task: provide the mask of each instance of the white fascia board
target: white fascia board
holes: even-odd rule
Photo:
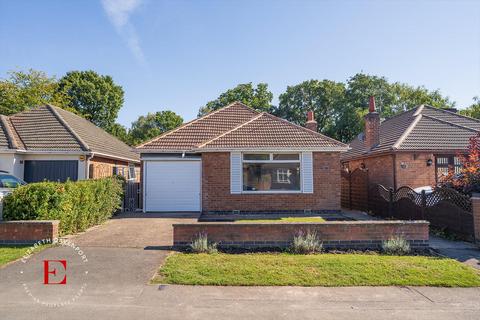
[[[113,155],[96,152],[92,152],[93,155],[96,156],[108,158],[125,161],[127,162],[131,162],[140,163],[140,160],[138,159],[134,159],[125,157],[115,156]]]

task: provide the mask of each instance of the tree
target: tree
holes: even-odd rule
[[[64,108],[68,108],[68,97],[57,91],[57,83],[55,77],[49,77],[43,72],[30,69],[26,72],[22,71],[12,71],[8,72],[8,79],[0,79],[0,114],[8,115],[23,111],[36,106],[49,103]]]
[[[155,137],[167,131],[174,129],[179,126],[183,123],[183,118],[172,111],[167,110],[154,113],[149,113],[145,116],[140,116],[132,125],[130,132],[129,131],[131,141],[133,145],[139,144]]]
[[[201,107],[198,113],[199,117],[225,106],[236,101],[239,101],[258,111],[263,111],[268,112],[272,109],[271,102],[274,96],[268,89],[268,85],[265,83],[259,83],[255,89],[251,82],[244,84],[239,84],[234,89],[230,89],[223,93],[216,99],[208,102],[205,106]]]
[[[464,110],[461,110],[460,113],[467,116],[478,119],[480,119],[480,98],[478,97],[473,97],[474,103],[470,106]]]
[[[358,73],[347,80],[346,84],[325,80],[310,80],[295,86],[288,87],[286,92],[280,95],[280,102],[279,107],[274,109],[274,114],[301,125],[305,122],[307,108],[313,109],[317,119],[319,131],[344,142],[349,142],[364,130],[364,116],[368,111],[369,96],[374,96],[376,100],[377,110],[384,119],[422,104],[427,104],[440,108],[449,108],[455,105],[448,97],[444,97],[438,90],[430,91],[423,87],[415,87],[402,83],[390,83],[386,78],[362,73]]]
[[[453,108],[456,102],[452,102],[448,97],[443,97],[439,90],[430,91],[423,86],[413,87],[403,83],[395,82],[397,83],[392,84],[392,91],[395,97],[395,101],[393,102],[392,109],[394,114],[411,109],[419,105],[426,104],[438,108]]]
[[[307,111],[311,110],[314,112],[315,118],[318,124],[318,131],[336,138],[335,124],[339,119],[339,112],[345,103],[345,84],[328,80],[309,80],[293,86],[288,86],[286,92],[279,96],[279,106],[273,109],[274,114],[302,126],[305,126]]]
[[[93,71],[71,71],[59,80],[58,87],[58,92],[69,97],[69,105],[76,110],[84,117],[100,127],[107,130],[114,125],[119,111],[123,104],[124,100],[124,93],[122,87],[115,84],[110,76],[106,76],[100,75]]]
[[[125,143],[129,145],[131,145],[131,138],[128,131],[126,127],[120,124],[116,123],[115,123],[109,128],[108,132],[112,135]]]
[[[480,192],[480,133],[478,133],[469,139],[468,153],[465,155],[459,154],[458,156],[462,165],[459,174],[456,174],[454,169],[449,167],[449,172],[447,176],[443,177],[440,183],[440,187],[448,187],[453,188],[460,192],[470,195],[475,192]]]

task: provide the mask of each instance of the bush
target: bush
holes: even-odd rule
[[[293,242],[291,248],[292,253],[304,254],[317,253],[323,251],[323,246],[322,242],[318,239],[316,231],[309,231],[305,232],[300,230],[294,237]]]
[[[398,236],[382,242],[382,248],[384,252],[385,253],[391,255],[405,255],[409,254],[411,250],[410,248],[410,244],[403,238],[399,236]]]
[[[207,234],[201,233],[194,239],[190,245],[192,252],[197,253],[216,253],[217,251],[217,244],[215,243],[209,243]]]
[[[115,178],[105,178],[96,180],[85,180],[74,182],[69,181],[64,183],[54,182],[44,182],[28,184],[15,189],[13,193],[4,198],[4,220],[60,220],[60,235],[79,232],[105,221],[112,216],[114,212],[121,207],[123,189],[121,181]]]

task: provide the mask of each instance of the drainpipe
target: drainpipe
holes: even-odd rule
[[[397,185],[396,168],[396,154],[394,153],[392,154],[393,168],[393,189],[396,190],[397,190]]]
[[[89,163],[90,159],[94,157],[94,153],[93,152],[91,153],[86,155],[85,164],[86,164],[85,171],[85,179],[89,179],[89,172],[90,168]]]

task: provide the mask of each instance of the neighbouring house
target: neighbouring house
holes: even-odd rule
[[[298,212],[340,209],[340,152],[347,150],[348,146],[316,132],[316,124],[311,111],[308,117],[307,128],[296,125],[267,113],[260,113],[243,104],[237,102],[187,123],[137,147],[143,163],[143,209],[147,212],[160,211],[191,211],[208,213],[277,212]]]
[[[0,169],[11,173],[27,182],[36,182],[45,180],[56,181],[77,180],[106,177],[115,174],[121,175],[128,179],[139,179],[140,171],[140,160],[138,155],[127,145],[85,119],[66,110],[49,105],[43,105],[9,116],[0,115]]]
[[[408,186],[415,188],[426,186],[435,186],[439,180],[451,170],[458,173],[462,165],[457,155],[466,153],[470,138],[480,132],[480,121],[456,113],[454,109],[439,109],[426,105],[422,105],[383,121],[375,108],[375,101],[372,96],[370,100],[369,112],[365,117],[365,131],[350,143],[350,150],[342,154],[341,159],[343,167],[351,172],[358,168],[368,169],[368,181],[370,185],[381,184],[388,188],[398,188],[402,186]]]

